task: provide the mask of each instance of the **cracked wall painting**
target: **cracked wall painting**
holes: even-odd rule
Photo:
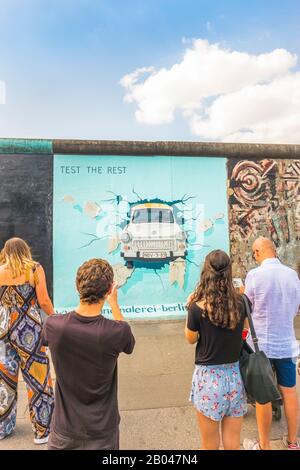
[[[272,238],[277,250],[278,257],[291,267],[295,267],[299,257],[300,223],[300,160],[278,160],[266,159],[250,161],[246,160],[230,159],[228,163],[228,177],[230,238],[231,246],[231,253],[233,260],[233,271],[235,276],[244,278],[250,268],[256,267],[252,257],[251,245],[258,236],[266,236]]]
[[[216,248],[229,250],[226,186],[226,158],[200,157],[86,156],[54,155],[54,304],[58,311],[68,311],[75,307],[78,301],[75,285],[76,270],[85,260],[97,257],[107,259],[113,267],[115,277],[119,287],[119,302],[126,318],[165,318],[185,315],[184,305],[187,297],[192,291],[199,279],[201,266],[207,253]],[[104,313],[109,315],[109,309],[105,306]]]

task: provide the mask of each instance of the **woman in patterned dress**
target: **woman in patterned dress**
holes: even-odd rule
[[[26,242],[19,238],[12,238],[6,242],[1,253],[0,264],[0,439],[4,439],[12,433],[16,425],[18,373],[20,366],[24,381],[27,387],[30,417],[34,434],[34,443],[42,444],[47,442],[54,403],[54,399],[49,368],[49,361],[45,347],[41,346],[42,322],[40,312],[40,306],[49,316],[55,313],[47,291],[45,274],[41,265],[33,261],[30,249]]]

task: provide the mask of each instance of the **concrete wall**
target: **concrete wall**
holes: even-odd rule
[[[52,255],[52,228],[53,224],[52,215],[53,177],[53,159],[51,154],[11,154],[9,155],[0,155],[0,248],[8,238],[16,236],[24,238],[31,247],[34,258],[42,263],[46,273],[49,292],[52,296],[52,274],[53,270]]]
[[[60,154],[105,155],[145,155],[188,155],[197,158],[210,155],[228,157],[228,197],[230,224],[231,252],[234,259],[235,274],[243,277],[252,264],[250,247],[254,238],[260,234],[271,236],[276,244],[283,261],[293,265],[299,254],[300,154],[300,145],[223,144],[219,143],[183,142],[131,142],[97,141],[34,141],[3,139],[0,143],[0,244],[10,236],[18,235],[28,239],[41,262],[48,267],[48,279],[51,279],[52,269],[52,240],[49,229],[52,215],[49,204],[53,184],[52,161],[53,153]],[[186,343],[184,337],[184,320],[151,322],[133,322],[132,327],[137,340],[134,356],[120,358],[120,379],[119,384],[120,408],[124,410],[167,407],[187,405],[194,363],[194,347]],[[41,156],[30,157],[34,153]]]
[[[138,321],[130,323],[136,339],[136,346],[132,356],[121,355],[119,361],[119,385],[120,409],[124,410],[160,408],[178,406],[185,406],[188,402],[192,375],[194,368],[194,362],[195,346],[188,344],[184,337],[185,320],[145,322]]]

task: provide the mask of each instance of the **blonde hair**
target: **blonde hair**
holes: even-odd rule
[[[13,279],[22,275],[30,272],[37,264],[32,258],[31,250],[27,243],[23,240],[15,237],[7,240],[1,252],[0,256],[0,260],[1,264],[6,264],[11,271]]]

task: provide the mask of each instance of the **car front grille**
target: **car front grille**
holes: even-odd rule
[[[160,249],[175,250],[176,248],[176,243],[174,239],[167,239],[161,240],[157,239],[159,240],[134,240],[133,243],[133,247],[138,250],[153,249],[162,250]]]

